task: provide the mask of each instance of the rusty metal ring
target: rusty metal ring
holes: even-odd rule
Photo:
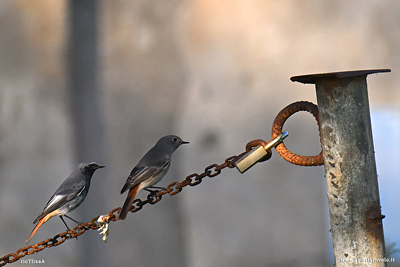
[[[246,152],[248,152],[255,147],[259,145],[260,145],[265,148],[266,147],[268,143],[261,139],[257,139],[252,141],[251,141],[247,143],[246,148]],[[268,154],[259,160],[258,161],[258,162],[262,162],[267,160],[270,159],[272,154],[270,153]]]
[[[304,101],[300,101],[291,104],[286,107],[279,112],[274,121],[272,127],[272,138],[275,138],[282,133],[282,129],[285,122],[290,116],[297,112],[302,111],[307,111],[311,113],[317,121],[318,125],[318,130],[320,131],[319,119],[318,112],[318,107],[314,104],[310,102]],[[277,146],[276,145],[276,150],[281,157],[287,161],[293,164],[304,166],[314,166],[323,165],[324,162],[322,153],[322,149],[318,156],[306,156],[298,155],[294,153],[287,149],[283,142]]]

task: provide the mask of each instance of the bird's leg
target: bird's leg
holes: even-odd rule
[[[151,196],[155,198],[156,198],[157,191],[158,192],[160,191],[156,190],[151,190],[147,188],[143,189],[149,192],[150,192]]]
[[[78,225],[83,224],[83,222],[79,222],[72,218],[67,215],[64,215],[64,216],[78,224]]]
[[[72,218],[67,215],[64,215],[64,216],[73,221],[79,225],[84,224],[84,222],[79,222]],[[89,228],[85,226],[85,229],[88,230]]]
[[[155,189],[157,190],[153,191],[154,193],[155,191],[155,194],[162,191],[166,190],[168,189],[164,187],[160,187],[152,186],[148,188]]]
[[[159,189],[157,191],[167,190],[166,189],[165,187],[161,187],[151,186],[152,187],[148,187],[154,189]]]
[[[64,220],[62,215],[59,216],[61,220],[62,220],[64,224],[67,228],[68,232],[72,232],[72,231],[68,226]],[[79,239],[77,237],[76,235],[76,239]],[[65,216],[69,218],[68,216],[64,215]]]
[[[68,226],[64,220],[62,215],[59,216],[62,221],[66,227],[69,232],[71,232],[71,230]]]

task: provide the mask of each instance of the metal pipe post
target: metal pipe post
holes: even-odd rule
[[[382,222],[384,217],[381,213],[376,167],[374,153],[367,88],[366,76],[373,73],[390,72],[387,68],[382,70],[367,70],[306,75],[291,77],[292,81],[315,84],[318,104],[321,136],[321,143],[323,151],[326,182],[329,205],[331,230],[335,260],[336,266],[386,266],[385,262],[376,262],[385,258],[385,249]]]

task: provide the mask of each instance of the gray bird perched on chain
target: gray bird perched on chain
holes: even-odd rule
[[[41,226],[52,217],[58,215],[61,219],[69,231],[71,231],[65,222],[63,216],[68,218],[79,224],[80,223],[65,214],[69,213],[75,209],[83,202],[87,195],[90,186],[90,182],[95,170],[105,167],[92,162],[93,163],[80,163],[76,168],[60,186],[53,195],[48,202],[40,215],[32,222],[37,224],[26,241],[26,245]]]
[[[161,138],[156,144],[156,145],[147,152],[133,169],[121,191],[122,194],[129,189],[129,193],[121,210],[119,216],[119,220],[124,220],[128,213],[136,195],[143,189],[153,193],[156,192],[148,188],[157,189],[165,189],[160,187],[155,187],[154,185],[161,181],[168,171],[171,161],[172,154],[180,145],[190,143],[182,140],[180,137],[173,135],[169,135]]]

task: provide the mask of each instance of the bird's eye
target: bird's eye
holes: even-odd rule
[[[175,137],[171,140],[174,142],[177,142],[178,140],[179,139]]]

